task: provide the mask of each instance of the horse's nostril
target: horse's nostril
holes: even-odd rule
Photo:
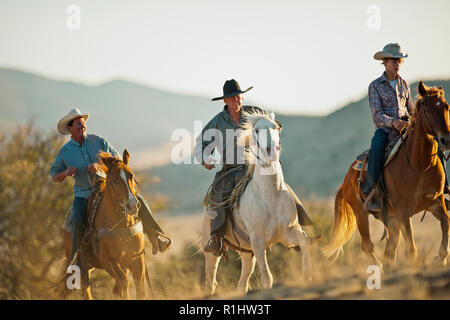
[[[441,144],[446,144],[446,140],[442,137],[440,139]]]

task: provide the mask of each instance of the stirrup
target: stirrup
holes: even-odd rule
[[[220,246],[218,250],[218,253],[221,254],[223,253],[223,237],[220,237],[215,234],[214,234],[212,235],[211,235],[206,244],[205,248],[209,246],[210,246],[211,241],[215,238],[213,237],[217,237],[219,238]]]

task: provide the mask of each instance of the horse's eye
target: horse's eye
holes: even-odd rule
[[[255,129],[255,131],[258,135],[259,133],[259,129]]]

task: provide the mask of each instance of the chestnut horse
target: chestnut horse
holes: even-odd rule
[[[442,239],[439,254],[440,262],[445,266],[449,252],[449,218],[443,192],[445,180],[444,168],[438,157],[438,151],[444,151],[450,149],[450,135],[449,106],[444,97],[444,92],[441,87],[437,88],[429,88],[420,82],[418,86],[419,96],[412,119],[407,129],[407,137],[392,161],[384,169],[385,184],[388,195],[386,208],[388,216],[387,231],[387,241],[384,254],[386,262],[395,263],[396,253],[400,230],[406,243],[406,253],[409,260],[415,260],[417,256],[417,249],[414,242],[411,224],[411,217],[424,210],[431,212],[435,218],[441,222]],[[362,249],[373,263],[382,267],[382,263],[376,257],[373,244],[370,238],[369,229],[368,212],[364,210],[358,187],[359,172],[353,169],[353,163],[346,175],[342,184],[338,189],[335,199],[335,215],[333,231],[330,242],[322,251],[326,257],[330,257],[342,250],[342,246],[351,238],[357,226],[362,239]]]
[[[98,240],[99,254],[95,254],[90,245],[83,245],[87,250],[89,273],[94,268],[105,269],[116,281],[113,292],[121,298],[128,299],[129,295],[128,289],[129,281],[128,276],[130,269],[131,271],[136,289],[136,299],[145,298],[145,280],[147,279],[151,292],[152,290],[145,262],[145,241],[142,226],[138,220],[137,215],[140,205],[136,195],[137,191],[135,177],[128,165],[130,157],[128,150],[123,151],[123,160],[104,152],[99,153],[100,163],[107,179],[102,179],[100,188],[103,192],[103,197],[98,206],[94,224]],[[70,274],[66,271],[72,262],[68,262],[62,276],[58,281],[57,286],[61,297],[66,297],[70,291],[66,283]],[[64,242],[66,258],[70,257],[71,248],[70,233],[64,229]],[[82,282],[81,289],[83,297],[92,300],[88,279]]]

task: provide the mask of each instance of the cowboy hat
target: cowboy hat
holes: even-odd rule
[[[235,96],[246,92],[253,88],[253,86],[243,91],[241,89],[238,82],[236,80],[232,79],[226,81],[223,87],[223,96],[221,97],[216,97],[211,100],[213,101],[220,100],[226,98]]]
[[[382,60],[385,58],[404,58],[408,57],[408,54],[403,54],[402,50],[399,44],[397,43],[388,43],[383,49],[383,50],[378,52],[374,54],[374,59],[378,60]]]
[[[72,109],[69,113],[59,120],[57,127],[58,132],[62,134],[62,135],[66,135],[70,134],[67,128],[68,123],[73,120],[79,118],[84,118],[86,121],[89,117],[89,113],[87,114],[81,114],[80,110],[76,108]]]

